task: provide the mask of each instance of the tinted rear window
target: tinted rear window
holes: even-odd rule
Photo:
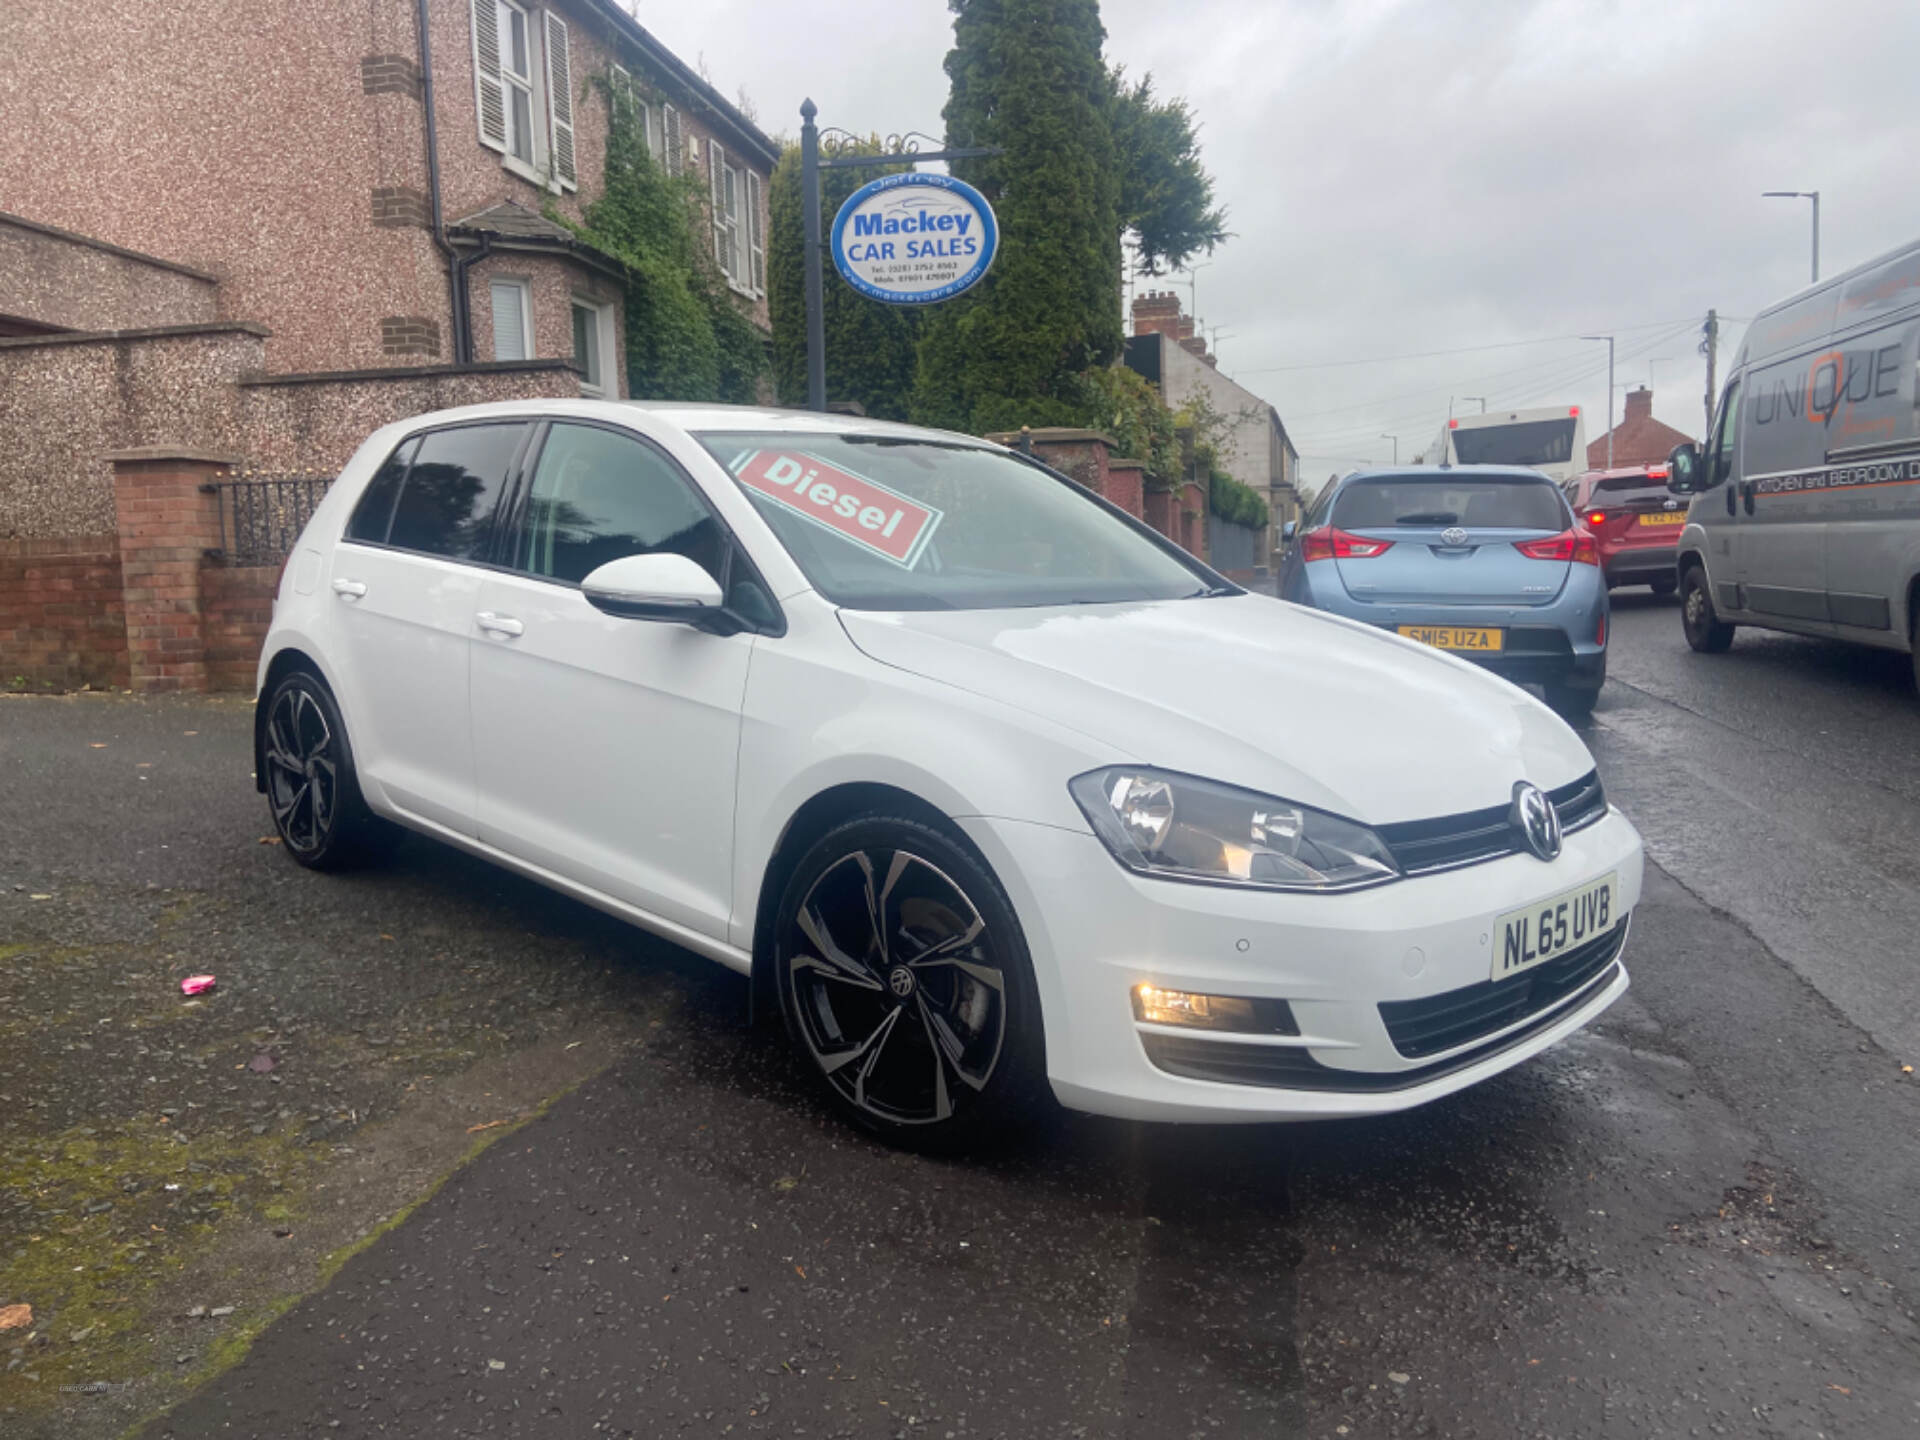
[[[1637,502],[1663,502],[1670,497],[1664,480],[1654,480],[1641,476],[1615,476],[1596,482],[1590,495],[1590,503],[1597,506],[1617,506]]]
[[[1559,532],[1566,524],[1561,495],[1548,481],[1539,480],[1435,475],[1433,479],[1400,477],[1354,481],[1336,497],[1331,524],[1346,531],[1403,527],[1443,527],[1453,526],[1525,529]]]
[[[462,427],[432,432],[423,438],[394,511],[388,542],[394,547],[457,559],[486,560],[492,516],[526,426],[515,423]]]
[[[1547,464],[1565,464],[1571,460],[1577,421],[1571,418],[1471,428],[1463,427],[1452,431],[1454,455],[1459,464],[1528,466]]]
[[[395,503],[408,466],[418,445],[417,438],[409,438],[398,447],[369,482],[348,524],[345,538],[379,544],[386,542]]]

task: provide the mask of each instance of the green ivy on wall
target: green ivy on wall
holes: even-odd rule
[[[550,217],[569,225],[587,242],[626,265],[625,324],[629,392],[636,398],[752,403],[767,369],[766,339],[734,300],[713,256],[706,184],[696,173],[670,177],[651,154],[636,109],[603,81],[597,82],[610,93],[611,122],[601,194],[586,209],[583,223],[574,225],[557,212]]]

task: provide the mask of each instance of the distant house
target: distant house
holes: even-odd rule
[[[1278,547],[1279,527],[1299,516],[1297,452],[1274,406],[1222,373],[1174,292],[1150,292],[1135,298],[1132,305],[1133,334],[1125,343],[1125,364],[1158,388],[1165,403],[1177,411],[1198,395],[1228,423],[1220,464],[1233,478],[1257,491],[1268,502],[1271,522],[1260,563]]]
[[[1649,388],[1640,387],[1625,396],[1625,419],[1612,432],[1612,456],[1609,462],[1608,436],[1604,434],[1587,445],[1587,464],[1589,469],[1616,468],[1664,463],[1675,446],[1690,442],[1694,437],[1653,418],[1651,411],[1653,394]]]

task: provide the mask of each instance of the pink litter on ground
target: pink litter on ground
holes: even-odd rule
[[[181,992],[187,996],[194,996],[213,989],[217,983],[215,975],[198,975],[184,978],[180,984]]]

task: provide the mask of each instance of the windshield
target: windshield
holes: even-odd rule
[[[851,608],[885,610],[977,609],[1182,598],[1212,593],[1208,580],[1133,527],[1096,504],[1074,484],[996,451],[938,441],[857,435],[773,434],[707,433],[694,437],[732,474],[815,588],[834,603]]]
[[[1523,466],[1568,463],[1572,458],[1576,420],[1567,418],[1491,426],[1463,427],[1451,431],[1456,462],[1460,464],[1503,465]]]
[[[1557,532],[1567,527],[1561,495],[1549,482],[1521,477],[1449,476],[1442,472],[1430,478],[1400,477],[1357,480],[1338,493],[1331,522],[1338,529],[1354,531],[1397,527],[1445,527],[1454,526],[1542,530]]]

